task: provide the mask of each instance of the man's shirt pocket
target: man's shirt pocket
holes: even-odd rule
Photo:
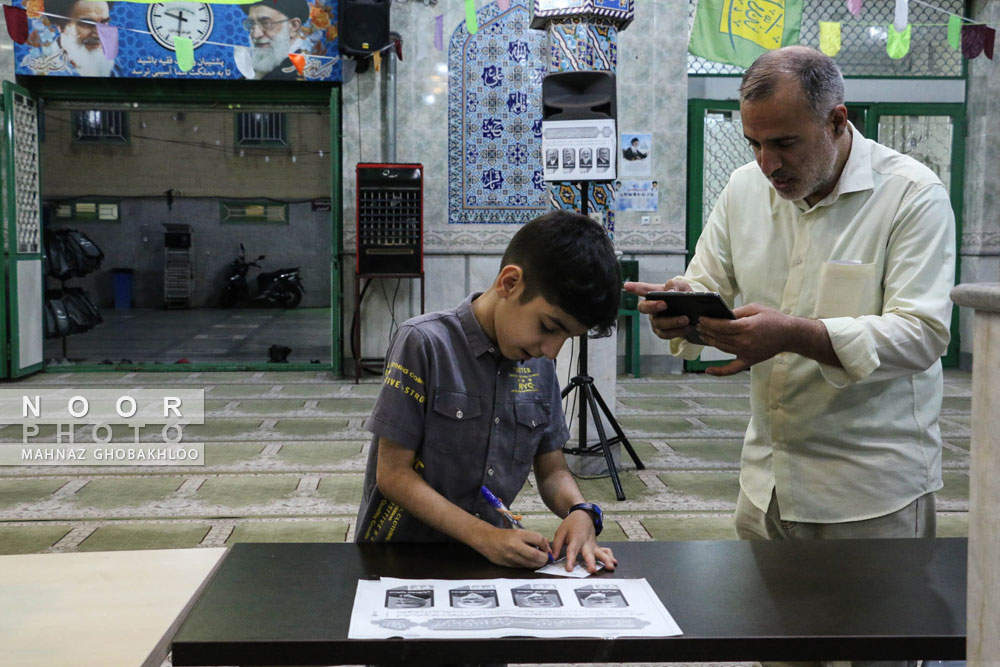
[[[821,266],[820,271],[815,314],[815,318],[855,317],[870,314],[877,314],[881,311],[882,293],[874,263],[866,264],[828,261]]]

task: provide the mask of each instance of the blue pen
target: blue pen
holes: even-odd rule
[[[501,500],[497,497],[485,486],[481,486],[481,492],[486,501],[498,511],[502,515],[512,528],[519,529],[524,529],[523,525],[519,520],[504,504]],[[548,552],[548,559],[550,563],[554,562],[554,558],[551,552]]]

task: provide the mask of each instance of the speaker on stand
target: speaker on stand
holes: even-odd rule
[[[356,72],[362,73],[368,69],[371,54],[380,50],[390,43],[390,14],[391,0],[340,0],[338,8],[338,38],[340,51],[343,55],[354,58],[357,62]]]
[[[543,119],[542,130],[542,149],[545,181],[578,182],[581,194],[581,214],[589,214],[589,182],[594,181],[608,181],[616,179],[615,158],[617,151],[615,75],[607,71],[567,71],[547,75],[542,82]],[[638,469],[643,470],[644,466],[588,372],[587,332],[580,336],[578,372],[561,392],[563,399],[576,390],[578,403],[578,446],[565,445],[562,449],[567,455],[604,457],[618,501],[625,500],[611,446],[619,443],[623,445]],[[587,443],[588,411],[592,415],[598,438],[598,443]],[[615,434],[609,439],[604,427],[602,416]]]

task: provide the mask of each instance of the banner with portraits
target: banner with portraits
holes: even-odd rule
[[[270,0],[238,5],[176,1],[144,3],[91,0],[13,0],[13,6],[27,11],[28,34],[25,43],[14,45],[15,71],[18,75],[188,79],[338,81],[342,78],[337,36],[337,0]]]

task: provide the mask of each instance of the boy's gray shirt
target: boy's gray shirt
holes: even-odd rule
[[[415,317],[402,324],[387,351],[383,383],[372,413],[364,426],[373,433],[356,529],[355,542],[405,541],[410,542],[447,541],[448,537],[426,525],[383,496],[375,484],[380,436],[417,452],[417,472],[439,493],[466,511],[496,526],[504,526],[500,514],[485,501],[479,489],[483,484],[510,507],[527,478],[535,455],[559,449],[568,439],[554,362],[545,358],[519,362],[504,359],[496,345],[489,340],[473,313],[472,302],[480,294],[471,294],[456,308]]]

